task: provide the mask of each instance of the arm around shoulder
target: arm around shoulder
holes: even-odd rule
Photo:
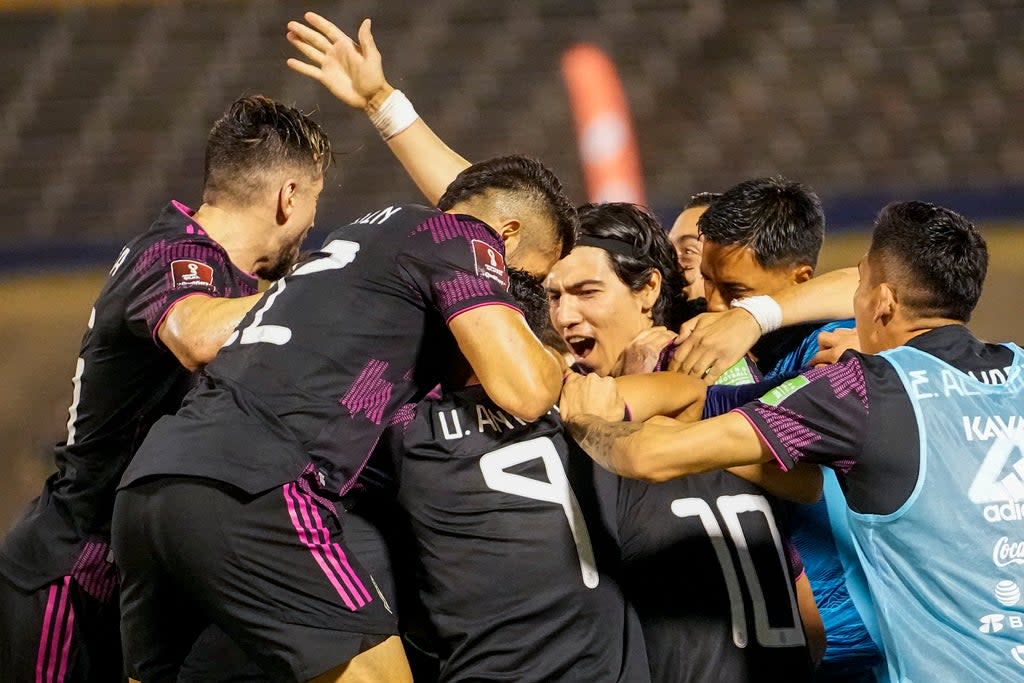
[[[602,467],[622,476],[656,483],[716,469],[765,462],[772,456],[748,421],[739,415],[732,413],[694,423],[684,423],[666,418],[655,417],[642,425],[634,423],[611,423],[590,415],[578,415],[569,420],[570,432],[584,450]]]
[[[557,358],[547,350],[531,331],[519,311],[508,306],[493,304],[470,309],[449,320],[449,327],[456,339],[461,350],[487,394],[500,408],[523,420],[532,421],[544,415],[557,401],[562,385],[563,367]]]
[[[233,298],[213,297],[202,295],[189,296],[176,301],[167,312],[157,331],[158,338],[176,357],[183,366],[190,370],[197,370],[211,361],[245,315],[262,296],[258,294],[252,296]]]
[[[773,295],[782,310],[782,322],[785,326],[825,320],[836,320],[853,317],[853,297],[859,281],[859,275],[856,266],[831,271],[802,283],[785,289]]]

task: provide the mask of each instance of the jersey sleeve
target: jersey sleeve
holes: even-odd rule
[[[783,539],[786,561],[788,566],[794,583],[799,580],[806,570],[800,554],[798,550],[788,535]]]
[[[150,246],[136,258],[129,275],[130,283],[125,315],[129,327],[136,336],[152,338],[159,346],[157,332],[170,307],[181,299],[194,295],[221,296],[230,288],[231,274],[225,255],[213,245],[196,242],[182,242],[173,243],[158,242]]]
[[[858,460],[867,423],[870,405],[863,365],[859,356],[850,352],[840,362],[801,374],[770,391],[758,400],[735,409],[748,420],[785,470],[791,469],[799,460],[828,465],[845,474]]]
[[[794,355],[798,363],[797,370],[808,368],[811,360],[815,357],[820,350],[819,335],[823,332],[831,332],[840,329],[851,329],[855,327],[855,321],[851,319],[847,319],[824,324],[803,340]]]
[[[425,301],[439,312],[446,322],[471,309],[488,305],[501,305],[520,310],[508,292],[508,275],[504,259],[503,243],[487,226],[469,217],[450,214],[442,214],[431,217],[417,226],[409,236],[409,245],[400,258],[406,275]]]
[[[721,415],[760,397],[794,377],[795,373],[785,374],[766,380],[747,384],[729,385],[716,384],[707,388],[702,415],[702,419]]]

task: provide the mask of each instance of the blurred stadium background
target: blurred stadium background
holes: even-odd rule
[[[241,94],[262,93],[317,112],[340,154],[321,201],[318,226],[335,225],[397,200],[416,200],[417,193],[365,120],[286,67],[285,22],[312,8],[351,32],[369,15],[390,78],[450,145],[472,160],[515,151],[538,156],[556,170],[576,200],[586,200],[569,106],[559,70],[560,55],[575,42],[588,41],[605,50],[619,68],[633,116],[648,201],[667,222],[694,192],[723,189],[747,177],[780,173],[810,184],[824,198],[830,227],[821,269],[854,263],[863,250],[872,215],[889,200],[917,198],[939,202],[973,217],[990,242],[990,277],[973,328],[988,339],[1024,339],[1019,300],[1024,278],[1024,0],[691,0],[420,0],[412,2],[253,0],[0,0],[0,247],[0,391],[0,533],[51,469],[50,445],[63,437],[75,358],[89,308],[121,243],[145,228],[168,198],[198,205],[206,129],[228,104]]]

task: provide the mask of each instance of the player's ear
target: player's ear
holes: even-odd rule
[[[791,279],[793,284],[799,284],[807,281],[813,278],[814,274],[814,268],[808,264],[802,264],[802,265],[795,267],[792,271]]]
[[[662,276],[660,271],[653,269],[648,280],[637,293],[644,313],[649,313],[653,308],[659,298],[662,281]]]
[[[505,219],[496,230],[506,244],[511,237],[517,237],[521,238],[521,223],[516,219]]]
[[[283,225],[290,218],[296,207],[296,195],[298,187],[298,181],[293,178],[286,178],[279,186],[276,195],[276,207],[277,221],[279,225]]]
[[[873,316],[875,321],[883,325],[888,324],[892,319],[895,314],[896,308],[898,304],[898,298],[896,293],[892,286],[887,283],[880,283],[876,289],[874,312]]]
[[[505,251],[507,255],[511,254],[516,251],[522,238],[521,226],[519,221],[514,219],[506,219],[494,228],[498,233],[504,243]]]

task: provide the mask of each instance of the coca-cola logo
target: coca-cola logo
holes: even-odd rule
[[[1005,567],[1011,564],[1024,564],[1024,542],[1019,541],[1015,542],[1010,542],[1008,537],[1004,536],[999,539],[996,543],[993,550],[992,557],[994,564],[998,567]]]

